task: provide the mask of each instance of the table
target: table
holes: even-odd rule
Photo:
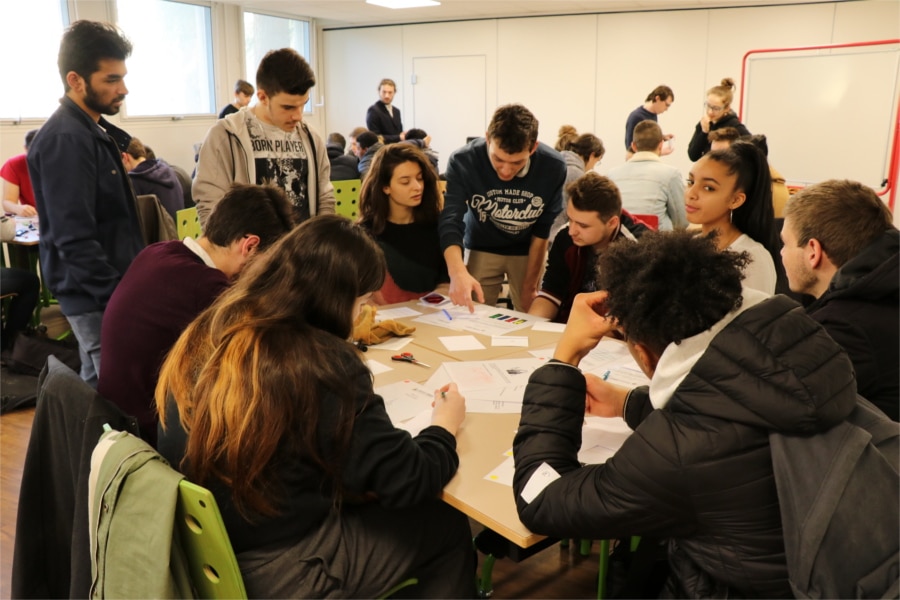
[[[511,448],[519,418],[519,414],[489,414],[469,413],[457,435],[457,449],[461,464],[456,474],[443,490],[442,499],[476,521],[506,538],[520,548],[528,549],[546,538],[531,532],[518,519],[512,488],[483,479],[503,460],[503,453]],[[393,370],[375,376],[375,387],[407,379],[420,383],[425,382],[442,363],[450,361],[478,361],[527,356],[527,349],[537,349],[552,346],[559,338],[559,333],[525,329],[512,332],[508,335],[528,337],[530,348],[498,346],[492,346],[490,336],[474,333],[453,331],[439,326],[415,322],[415,317],[404,317],[396,320],[416,328],[411,343],[402,350],[412,352],[416,358],[432,366],[426,367],[408,363],[390,362],[390,355],[397,353],[373,349],[367,352],[365,358],[389,363]],[[480,350],[450,351],[437,339],[443,335],[474,335],[486,347]],[[411,301],[382,308],[408,307],[426,314],[441,311],[415,301]],[[530,321],[547,321],[542,318],[529,316]],[[522,315],[504,309],[504,313]]]

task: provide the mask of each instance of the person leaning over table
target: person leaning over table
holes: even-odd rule
[[[600,292],[578,295],[552,361],[533,373],[526,388],[520,422],[514,442],[514,488],[519,518],[533,532],[549,536],[606,539],[638,535],[667,540],[670,571],[664,594],[668,597],[791,597],[769,432],[805,435],[828,430],[849,415],[857,403],[853,368],[846,354],[795,302],[782,295],[772,297],[741,285],[746,253],[720,252],[709,237],[686,232],[646,233],[638,244],[613,244],[600,259]],[[604,337],[620,332],[641,370],[651,379],[649,388],[622,389],[577,369],[580,360]],[[581,466],[577,458],[585,413],[603,417],[623,416],[634,432],[605,464]]]
[[[192,480],[214,492],[251,598],[328,597],[376,598],[401,581],[415,576],[420,583],[412,590],[416,597],[441,598],[475,597],[474,556],[468,518],[437,498],[457,469],[456,434],[465,416],[465,400],[452,383],[435,392],[431,424],[414,437],[392,425],[381,397],[373,391],[372,374],[349,339],[355,317],[384,280],[385,264],[381,250],[363,229],[338,215],[323,215],[303,222],[248,265],[237,282],[187,328],[162,366],[156,397],[161,423],[158,451]]]

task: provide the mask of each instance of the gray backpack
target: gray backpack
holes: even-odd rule
[[[856,408],[844,422],[826,432],[806,437],[770,433],[773,467],[780,506],[790,584],[796,598],[900,598],[900,475],[897,470],[900,459],[900,424],[892,421],[865,399],[859,397]]]

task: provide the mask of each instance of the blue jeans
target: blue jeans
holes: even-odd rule
[[[82,366],[80,376],[84,381],[96,389],[98,384],[100,364],[101,325],[104,311],[95,311],[73,316],[66,317],[78,342]]]

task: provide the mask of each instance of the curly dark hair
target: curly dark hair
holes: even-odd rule
[[[609,291],[607,303],[608,314],[618,320],[628,338],[647,347],[658,355],[671,343],[678,343],[709,328],[730,312],[741,306],[743,269],[750,261],[749,254],[716,250],[713,235],[703,236],[689,231],[647,232],[638,243],[613,243],[599,258],[600,288]]]

